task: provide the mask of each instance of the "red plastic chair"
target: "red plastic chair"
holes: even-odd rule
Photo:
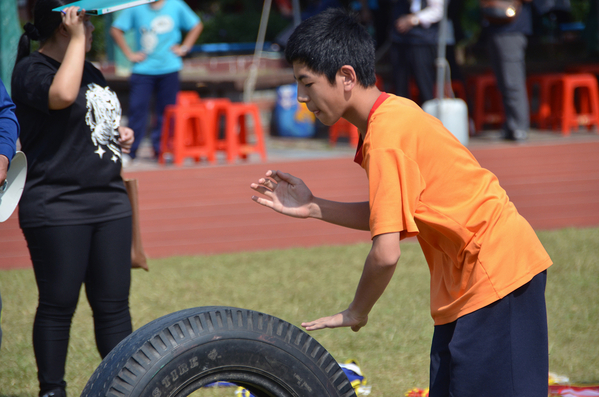
[[[562,74],[556,84],[556,92],[552,99],[551,122],[552,128],[561,130],[561,133],[566,136],[570,134],[572,129],[578,129],[582,126],[586,126],[588,130],[599,130],[599,92],[597,80],[594,75],[587,73],[579,73],[577,74]]]
[[[162,131],[160,152],[158,162],[163,165],[166,161],[165,156],[168,153],[172,155],[173,163],[180,166],[186,158],[192,157],[196,161],[206,158],[211,163],[216,163],[216,152],[214,136],[215,125],[212,113],[202,103],[198,94],[192,91],[183,91],[178,94],[176,105],[168,105],[165,109]]]
[[[222,102],[218,104],[218,114],[224,115],[225,121],[224,138],[220,139],[217,136],[216,143],[216,149],[226,151],[227,162],[233,162],[238,158],[247,159],[248,154],[257,153],[261,156],[262,161],[266,161],[266,153],[263,130],[258,106],[252,103],[230,102]],[[249,116],[253,122],[253,140],[250,140],[250,135],[248,127]]]
[[[359,140],[359,132],[356,126],[355,126],[345,119],[341,118],[333,125],[329,127],[329,145],[335,146],[337,141],[340,136],[345,136],[349,138],[349,142],[353,147],[357,147]]]
[[[562,76],[560,73],[554,73],[550,74],[538,74],[527,77],[527,87],[530,104],[530,122],[537,125],[539,128],[544,129],[548,128],[551,120],[551,98],[555,95],[556,85]]]
[[[499,127],[505,122],[505,116],[500,93],[498,89],[496,79],[494,75],[490,73],[480,75],[472,76],[467,79],[467,85],[469,93],[469,97],[473,106],[472,117],[474,121],[476,131],[481,131],[484,126],[490,126]]]

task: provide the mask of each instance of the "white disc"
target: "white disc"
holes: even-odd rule
[[[22,194],[26,180],[27,168],[27,160],[25,154],[18,150],[11,162],[10,168],[7,173],[6,184],[3,184],[4,181],[0,181],[0,222],[4,222],[11,216],[18,204]]]

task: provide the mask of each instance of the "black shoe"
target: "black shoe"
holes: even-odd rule
[[[61,388],[57,388],[45,393],[39,397],[66,397],[66,392],[65,390]]]
[[[526,130],[517,130],[513,131],[503,130],[502,133],[502,139],[510,141],[522,141],[527,140],[528,134]]]

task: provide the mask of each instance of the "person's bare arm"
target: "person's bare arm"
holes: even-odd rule
[[[74,6],[64,9],[64,13],[61,13],[63,24],[59,28],[57,34],[62,34],[61,30],[64,26],[65,31],[71,36],[64,57],[49,89],[49,109],[58,110],[66,108],[73,104],[78,96],[83,74],[86,50],[85,17],[85,9],[78,14],[79,7]]]
[[[203,24],[200,22],[192,28],[186,35],[184,39],[180,45],[174,45],[172,49],[174,53],[181,57],[186,56],[196,42],[201,33],[203,29]]]
[[[133,52],[126,41],[124,32],[116,27],[110,27],[110,34],[113,39],[128,60],[134,63],[137,63],[145,60],[146,56],[143,52]]]
[[[399,241],[399,232],[375,236],[371,249],[366,259],[363,272],[353,300],[347,309],[337,314],[301,324],[306,330],[311,331],[326,328],[349,327],[355,332],[366,325],[368,321],[368,316],[373,307],[385,290],[393,275],[401,253]]]
[[[257,183],[251,184],[251,188],[263,196],[251,196],[254,201],[275,211],[290,216],[300,218],[314,218],[345,227],[361,230],[369,230],[369,202],[342,203],[315,197],[301,179],[280,171],[268,170],[265,178],[260,178]]]

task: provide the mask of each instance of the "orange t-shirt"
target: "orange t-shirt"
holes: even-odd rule
[[[431,280],[431,313],[436,325],[446,324],[502,298],[529,281],[553,263],[528,222],[520,215],[493,173],[481,167],[471,153],[434,117],[426,113],[412,101],[383,93],[369,115],[367,133],[355,158],[367,172],[369,183],[370,227],[372,237],[385,233],[400,232],[401,239],[416,235],[429,265]]]

